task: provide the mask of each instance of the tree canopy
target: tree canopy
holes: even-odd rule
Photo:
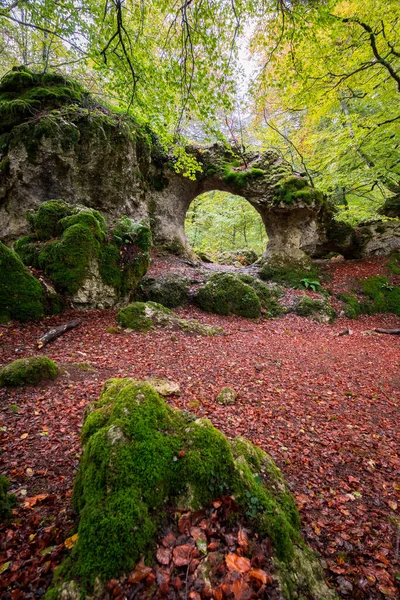
[[[59,69],[82,80],[92,93],[119,110],[131,112],[151,125],[165,145],[175,147],[175,153],[185,169],[184,145],[187,138],[230,141],[238,145],[276,147],[295,170],[306,173],[312,182],[330,194],[340,205],[355,199],[374,208],[387,197],[400,192],[399,140],[400,54],[400,6],[397,0],[186,0],[180,3],[167,0],[34,0],[6,0],[0,4],[1,74],[21,63],[38,70]]]

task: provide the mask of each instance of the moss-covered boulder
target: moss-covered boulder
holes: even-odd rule
[[[155,302],[169,308],[173,308],[187,304],[189,296],[189,279],[176,274],[168,274],[160,277],[144,277],[140,283],[138,293],[139,299]]]
[[[283,295],[283,290],[280,286],[273,283],[268,285],[256,277],[244,274],[237,275],[242,282],[252,287],[257,295],[260,301],[263,317],[277,317],[281,315],[283,311],[283,309],[278,299]]]
[[[124,328],[143,332],[147,332],[154,327],[164,327],[201,335],[210,336],[219,335],[224,333],[223,329],[219,327],[203,324],[194,319],[180,319],[174,312],[160,304],[153,302],[135,302],[120,310],[117,316],[117,320],[119,325]]]
[[[123,216],[112,229],[108,230],[103,216],[96,210],[81,206],[73,206],[61,200],[52,200],[42,204],[36,212],[29,213],[27,218],[33,233],[20,239],[15,244],[15,249],[26,264],[42,269],[53,282],[57,292],[70,298],[76,306],[106,308],[111,307],[135,292],[140,280],[145,274],[150,263],[151,235],[150,229],[144,224],[134,222]]]
[[[292,562],[300,552],[308,568],[312,567],[316,574],[313,583],[301,590],[304,597],[321,600],[335,597],[325,586],[318,562],[307,550],[301,537],[298,511],[281,474],[269,456],[242,438],[235,439],[232,443],[208,421],[169,407],[149,384],[127,379],[114,379],[107,382],[99,400],[89,410],[82,428],[83,455],[74,486],[73,503],[79,517],[77,542],[55,579],[53,588],[73,579],[83,592],[89,593],[95,583],[102,582],[130,571],[143,554],[149,556],[155,549],[155,542],[165,523],[168,511],[175,507],[194,510],[203,508],[222,495],[232,495],[251,525],[260,535],[269,537],[282,575],[282,589],[296,588],[296,574],[291,571]],[[299,566],[299,577],[306,568]]]
[[[400,317],[400,286],[391,285],[387,277],[383,276],[373,276],[358,281],[357,289],[351,292],[340,294],[338,298],[344,302],[344,311],[346,316],[350,318],[356,318],[362,314],[392,313]]]
[[[22,321],[34,320],[39,319],[44,316],[44,296],[41,284],[30,273],[16,253],[0,242],[0,322],[15,319]]]
[[[229,273],[217,273],[210,278],[197,292],[194,299],[196,304],[202,309],[206,311],[222,315],[228,315],[233,314],[249,318],[258,318],[261,314],[261,302],[256,292],[251,285],[249,285],[234,275]]]
[[[234,405],[236,401],[237,395],[236,391],[232,388],[230,387],[225,387],[221,389],[216,398],[216,401],[221,404],[226,406],[230,405]]]
[[[305,317],[310,317],[315,320],[321,322],[332,322],[336,313],[327,299],[314,299],[304,294],[298,301],[295,310],[296,314]]]
[[[8,494],[10,486],[9,481],[6,476],[0,475],[0,524],[4,523],[9,521],[11,516],[13,507],[16,505],[16,498],[14,494]]]
[[[15,386],[34,385],[44,380],[50,380],[55,378],[59,373],[59,368],[55,362],[45,356],[39,356],[22,359],[18,359],[12,362],[0,369],[0,386]]]

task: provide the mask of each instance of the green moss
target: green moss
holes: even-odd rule
[[[40,284],[28,271],[17,254],[5,246],[4,244],[0,243],[0,286],[1,290],[0,299],[0,316],[4,318],[9,318],[24,321],[39,319],[44,315],[44,301],[42,288]]]
[[[175,274],[169,274],[158,278],[143,278],[139,286],[140,297],[146,301],[151,301],[156,302],[170,308],[181,306],[188,302],[189,286],[189,281],[185,278]]]
[[[339,298],[345,303],[344,308],[345,315],[350,318],[357,318],[360,314],[392,313],[400,317],[400,286],[391,286],[387,277],[381,276],[374,276],[359,281],[360,293],[359,298],[355,292],[340,295]]]
[[[46,241],[59,236],[62,231],[60,224],[61,220],[71,215],[73,211],[72,207],[62,200],[51,200],[41,204],[38,210],[34,213],[28,213],[27,218],[29,223],[32,228],[37,240]]]
[[[391,256],[387,264],[387,266],[392,273],[396,275],[400,275],[400,252],[394,252]]]
[[[300,201],[310,205],[315,202],[320,204],[324,201],[324,197],[323,193],[310,186],[309,187],[306,179],[298,176],[291,175],[280,180],[276,185],[276,191],[273,200],[274,203],[278,203],[282,202],[286,204],[292,204],[296,201]]]
[[[153,323],[150,317],[146,316],[146,304],[142,302],[135,302],[120,310],[117,316],[117,322],[122,327],[145,332],[149,331],[152,327]]]
[[[250,182],[265,176],[265,172],[258,168],[252,168],[241,170],[235,170],[232,165],[228,165],[230,164],[224,166],[223,176],[222,179],[225,183],[229,184],[233,187],[239,189],[243,188]]]
[[[289,265],[280,267],[271,265],[265,262],[260,271],[260,277],[264,280],[268,280],[283,284],[289,287],[298,288],[304,288],[302,281],[303,279],[314,280],[318,280],[320,276],[318,269],[314,266],[307,270],[296,265]]]
[[[30,236],[25,236],[19,239],[15,242],[13,247],[15,252],[17,253],[25,265],[31,266],[35,268],[39,268],[39,257],[41,248],[41,244],[34,235],[28,235]]]
[[[235,314],[241,316],[249,318],[258,318],[261,314],[261,303],[255,291],[252,287],[233,275],[228,273],[217,273],[210,278],[198,291],[195,297],[196,304],[205,311],[223,315]]]
[[[55,240],[44,245],[39,257],[39,265],[51,279],[54,283],[56,287],[61,293],[72,294],[76,293],[87,276],[91,261],[96,258],[100,251],[100,246],[91,230],[87,227],[78,223],[66,229],[59,240]]]
[[[353,292],[347,293],[339,294],[339,298],[345,303],[344,310],[345,316],[349,318],[354,319],[361,315],[362,311],[361,306],[358,300],[357,295]]]
[[[0,524],[6,523],[11,519],[12,510],[16,505],[17,502],[14,494],[10,494],[8,493],[10,486],[8,479],[4,476],[0,474]]]
[[[53,109],[70,104],[83,104],[86,99],[86,95],[79,83],[68,78],[49,73],[45,74],[32,72],[25,67],[15,67],[0,80],[0,134],[10,131],[14,127],[32,118],[39,112]]]
[[[44,380],[53,379],[58,375],[59,371],[57,364],[45,356],[39,356],[22,359],[18,359],[7,365],[0,370],[0,385],[5,386],[13,386],[34,385],[39,382]]]
[[[246,441],[235,440],[232,445],[208,420],[194,420],[185,413],[169,407],[151,386],[127,379],[108,381],[99,400],[88,414],[82,428],[83,455],[74,486],[73,503],[79,514],[78,542],[72,551],[70,559],[62,570],[63,576],[78,580],[82,590],[90,590],[98,576],[102,582],[130,571],[141,556],[154,549],[156,537],[165,524],[162,516],[166,504],[194,510],[204,507],[221,494],[233,495],[258,532],[271,538],[277,558],[288,563],[293,555],[293,544],[301,544],[298,515],[294,503],[278,469],[273,464],[272,459]]]
[[[15,247],[25,263],[44,270],[47,276],[51,278],[58,292],[69,295],[75,294],[95,267],[94,263],[98,264],[100,275],[104,283],[113,287],[121,298],[135,291],[140,280],[146,272],[150,263],[151,231],[145,224],[133,222],[126,217],[122,217],[108,236],[104,217],[98,211],[80,206],[69,205],[61,200],[52,200],[42,204],[36,212],[28,215],[28,220],[35,235],[23,237],[15,243]]]
[[[261,306],[266,312],[263,316],[270,317],[277,317],[282,314],[283,310],[277,298],[283,294],[282,290],[278,285],[273,288],[270,288],[258,279],[249,275],[238,275],[239,279],[244,283],[252,287],[260,300]]]
[[[328,301],[324,300],[315,300],[311,298],[304,294],[300,299],[297,305],[296,309],[296,313],[301,316],[306,317],[310,316],[319,319],[323,319],[325,316],[331,323],[335,316],[335,312]]]

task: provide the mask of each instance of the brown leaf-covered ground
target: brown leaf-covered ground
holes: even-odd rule
[[[178,310],[181,315],[198,318],[201,322],[222,326],[228,335],[211,338],[160,329],[147,333],[108,334],[107,329],[115,324],[115,311],[70,311],[38,323],[0,325],[1,363],[38,353],[35,340],[49,327],[77,317],[82,324],[40,351],[64,366],[66,372],[54,382],[26,388],[0,391],[1,427],[0,473],[8,475],[19,502],[13,522],[0,530],[0,597],[13,600],[42,597],[53,571],[68,549],[74,518],[71,507],[72,486],[80,455],[79,433],[85,406],[98,397],[104,381],[110,377],[161,377],[180,382],[181,395],[168,401],[209,419],[228,436],[244,435],[271,454],[282,470],[297,500],[307,541],[324,557],[328,581],[337,588],[340,597],[370,599],[399,597],[400,491],[400,406],[399,337],[371,333],[372,328],[400,328],[400,319],[392,315],[365,316],[355,321],[340,318],[332,325],[321,324],[290,314],[278,319],[255,322],[237,317],[218,317],[190,307]],[[355,276],[363,277],[382,271],[381,260],[339,263],[329,267],[333,278],[329,288],[343,292]],[[223,386],[233,386],[239,395],[235,406],[220,406],[214,399]],[[353,335],[337,336],[349,326]]]

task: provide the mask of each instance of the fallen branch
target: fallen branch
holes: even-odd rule
[[[400,329],[383,329],[375,328],[374,331],[378,333],[396,335],[400,335]]]
[[[65,324],[51,329],[39,338],[37,343],[39,349],[61,336],[66,332],[78,326],[81,323],[78,321],[72,321]]]

